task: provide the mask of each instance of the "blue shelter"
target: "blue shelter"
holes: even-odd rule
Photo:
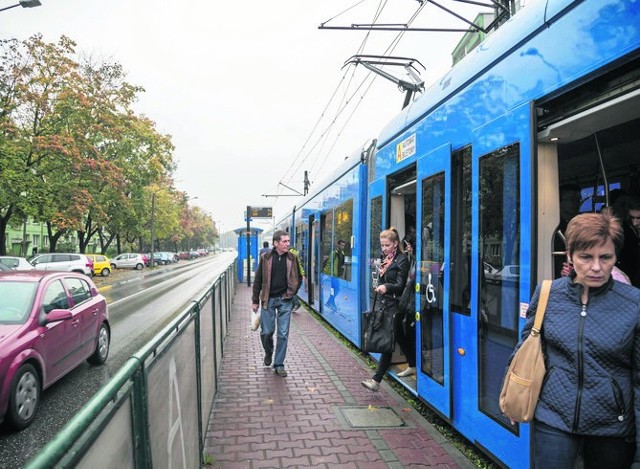
[[[233,230],[238,236],[237,243],[237,249],[238,255],[237,259],[238,275],[238,281],[242,283],[245,279],[244,278],[247,262],[247,231],[246,226],[242,228],[238,228]],[[255,227],[251,227],[249,235],[250,245],[251,267],[250,272],[255,270],[255,264],[258,260],[258,253],[260,245],[259,241],[260,235],[264,230],[261,228]]]

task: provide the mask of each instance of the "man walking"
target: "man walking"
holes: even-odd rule
[[[289,252],[290,240],[289,234],[282,230],[274,232],[273,241],[273,248],[270,253],[261,256],[253,285],[252,308],[255,313],[262,305],[261,320],[261,340],[265,352],[264,365],[269,367],[273,361],[274,373],[286,378],[287,373],[284,367],[293,300],[300,286],[302,277],[296,255]],[[274,358],[273,336],[276,331],[277,324],[277,341]]]

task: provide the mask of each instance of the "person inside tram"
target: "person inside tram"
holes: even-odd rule
[[[566,252],[566,248],[565,231],[570,220],[579,213],[581,199],[580,186],[573,184],[563,184],[560,188],[559,194],[560,196],[560,221],[554,232],[553,243],[553,247],[554,253],[562,253]],[[554,278],[568,275],[570,271],[570,266],[566,259],[566,255],[555,254],[554,257]]]
[[[406,285],[399,302],[399,314],[401,317],[401,323],[396,332],[396,340],[407,360],[408,365],[406,369],[398,373],[397,376],[402,377],[412,376],[416,374],[415,327],[415,284],[416,270],[415,247],[415,237],[406,237],[403,243],[404,249],[409,262],[409,271]]]
[[[640,433],[636,432],[636,422],[640,417],[640,382],[637,378],[636,364],[640,361],[640,290],[612,280],[611,274],[617,259],[616,254],[623,245],[623,231],[620,221],[607,210],[600,213],[585,213],[575,216],[568,224],[566,234],[568,256],[574,268],[570,275],[553,280],[540,336],[545,354],[546,374],[535,411],[533,424],[534,450],[534,465],[538,468],[574,468],[580,452],[585,468],[627,468],[640,462],[640,451],[636,452],[636,444],[640,442]],[[514,354],[531,332],[541,289],[537,286],[526,314],[527,320]]]
[[[394,315],[394,323],[395,337],[398,338],[398,329],[402,328],[403,316],[399,311],[399,300],[404,290],[409,272],[409,260],[403,251],[398,232],[396,228],[392,227],[380,233],[380,241],[382,253],[379,271],[379,281],[375,291],[381,302],[385,314]],[[372,391],[377,391],[382,380],[391,363],[392,352],[381,354],[376,371],[372,378],[360,382],[363,386]]]
[[[339,292],[339,283],[338,278],[344,278],[345,266],[345,255],[346,242],[340,238],[337,243],[337,247],[332,251],[331,256],[326,259],[323,268],[323,273],[331,276],[331,292],[329,298],[325,304],[328,308],[336,310],[337,308],[335,301]]]
[[[636,287],[640,287],[640,199],[634,197],[628,196],[624,203],[626,205],[623,218],[624,242],[620,254],[618,266],[629,278],[631,284]]]

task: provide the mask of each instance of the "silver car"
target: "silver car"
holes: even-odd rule
[[[30,263],[38,270],[63,271],[83,273],[92,278],[93,272],[93,262],[87,258],[84,254],[72,253],[47,253],[38,255],[31,259]]]
[[[132,268],[138,270],[143,269],[145,265],[144,260],[141,254],[133,253],[123,253],[110,260],[112,269],[121,268]]]
[[[29,263],[26,258],[14,256],[0,256],[0,263],[8,267],[12,270],[33,270],[34,266]]]

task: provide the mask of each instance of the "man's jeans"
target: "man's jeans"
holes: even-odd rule
[[[549,426],[541,422],[534,421],[534,441],[535,449],[534,453],[535,467],[539,469],[573,469],[581,449],[584,468],[589,469],[617,469],[628,468],[633,461],[635,450],[635,444],[633,440],[627,441],[623,438],[588,436],[580,436],[564,432]]]
[[[290,323],[291,313],[293,305],[293,300],[280,297],[268,299],[268,308],[261,311],[261,338],[263,347],[267,356],[273,355],[273,336],[276,329],[276,321],[277,323],[277,341],[275,355],[273,362],[273,367],[275,368],[283,366],[286,355]]]

